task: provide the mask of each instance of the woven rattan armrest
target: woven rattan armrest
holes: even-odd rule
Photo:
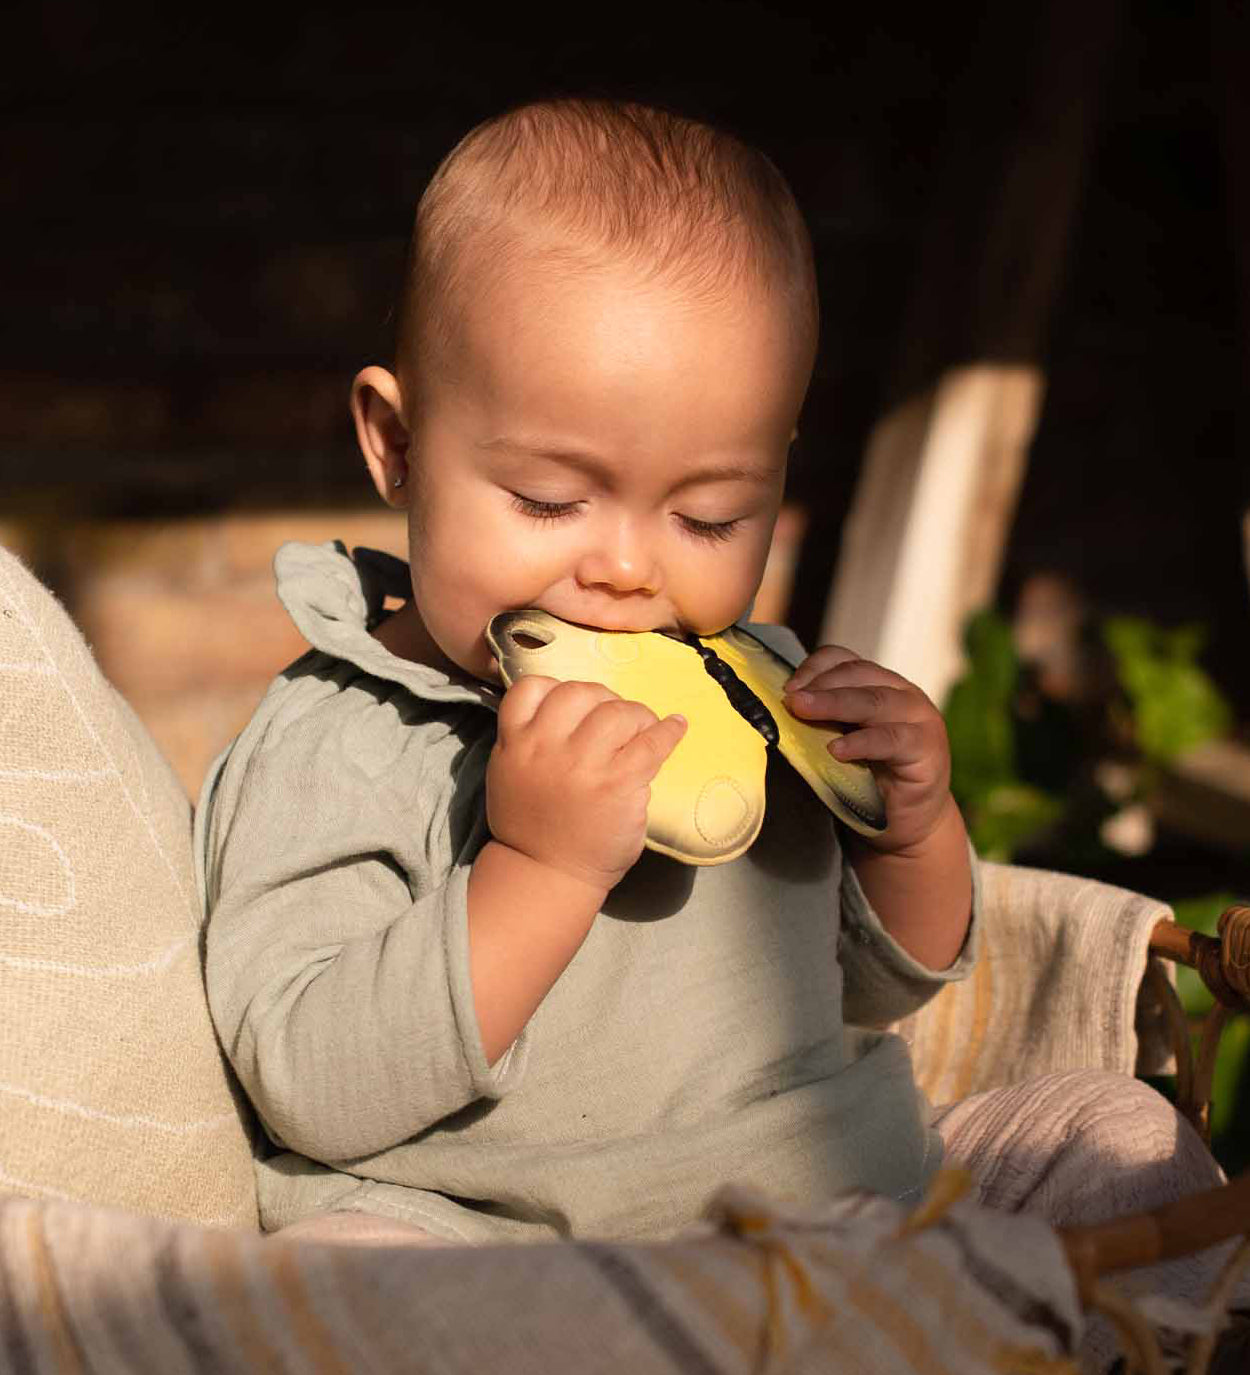
[[[1148,975],[1167,1016],[1177,1067],[1177,1107],[1209,1142],[1212,1083],[1220,1036],[1230,1015],[1250,1010],[1250,906],[1231,906],[1220,917],[1215,937],[1189,930],[1170,920],[1158,921],[1148,942],[1151,954],[1195,969],[1216,1001],[1202,1024],[1195,1054],[1189,1021],[1172,986],[1153,959],[1148,966]]]
[[[1104,1276],[1200,1251],[1238,1237],[1250,1237],[1250,1174],[1249,1170],[1226,1185],[1184,1198],[1164,1207],[1090,1227],[1064,1229],[1059,1234],[1086,1307],[1104,1312],[1116,1325],[1139,1370],[1154,1372],[1166,1369],[1150,1326],[1132,1304],[1103,1282]],[[1195,968],[1216,1001],[1201,1026],[1196,1054],[1189,1023],[1175,991],[1155,959],[1150,959],[1148,973],[1167,1015],[1177,1062],[1177,1107],[1209,1141],[1212,1078],[1219,1038],[1229,1016],[1250,1010],[1250,907],[1234,906],[1222,913],[1215,937],[1193,932],[1168,919],[1158,922],[1149,941],[1150,954]],[[1250,1262],[1250,1241],[1243,1240],[1208,1299],[1210,1309],[1221,1312],[1230,1300],[1235,1283]],[[1195,1375],[1207,1370],[1217,1336],[1214,1330],[1192,1344],[1186,1370]]]

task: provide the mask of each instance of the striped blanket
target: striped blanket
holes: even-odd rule
[[[507,1371],[512,1375],[576,1372],[580,1375],[745,1375],[749,1372],[853,1372],[858,1375],[1049,1375],[1069,1372],[1082,1321],[1071,1278],[1052,1230],[1035,1219],[1005,1216],[961,1201],[927,1219],[878,1196],[846,1194],[819,1216],[788,1216],[777,1205],[743,1192],[724,1193],[703,1231],[663,1244],[564,1243],[484,1248],[361,1247],[289,1242],[65,1204],[12,1199],[0,1202],[0,1370],[6,1375],[86,1375],[157,1371],[165,1375],[216,1375],[244,1371],[333,1375]]]

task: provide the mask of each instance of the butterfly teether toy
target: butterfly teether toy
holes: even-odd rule
[[[652,783],[646,845],[690,865],[725,863],[743,853],[758,835],[764,816],[767,751],[770,744],[793,766],[836,817],[861,834],[878,835],[886,828],[885,808],[873,775],[865,765],[835,760],[826,747],[842,733],[832,726],[797,720],[785,706],[782,690],[794,667],[755,637],[736,625],[715,636],[678,638],[667,634],[600,631],[568,623],[539,610],[505,612],[493,617],[485,633],[508,686],[527,672],[567,680],[600,682],[624,698],[644,703],[660,717],[680,712],[689,728]]]

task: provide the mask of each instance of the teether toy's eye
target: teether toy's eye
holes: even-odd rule
[[[554,636],[548,631],[539,631],[537,627],[514,627],[507,632],[507,637],[514,648],[529,651],[539,650],[548,646],[553,642]]]

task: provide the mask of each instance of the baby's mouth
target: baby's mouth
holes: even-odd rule
[[[620,634],[633,634],[656,633],[668,635],[680,639],[685,637],[686,631],[675,622],[657,624],[637,625],[605,624],[580,620],[541,608],[519,608],[515,611],[507,614],[521,616],[527,612],[540,611],[571,626],[593,633]]]

